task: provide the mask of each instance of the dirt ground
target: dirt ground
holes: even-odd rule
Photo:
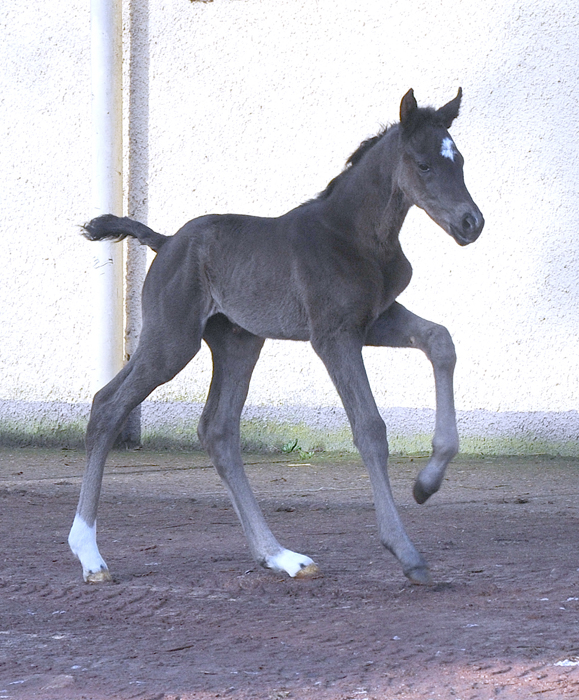
[[[430,563],[436,584],[427,588],[408,585],[393,557],[379,546],[368,478],[356,456],[318,455],[305,462],[290,456],[246,456],[247,470],[273,530],[284,545],[312,556],[323,570],[323,578],[296,581],[261,569],[252,562],[234,513],[206,456],[196,453],[114,452],[105,479],[99,516],[99,544],[115,580],[111,585],[84,585],[80,567],[65,543],[75,510],[83,468],[83,454],[71,450],[0,449],[0,698],[155,700],[227,698],[280,700],[284,698],[331,700],[489,700],[493,698],[579,698],[579,461],[560,458],[459,458],[451,467],[443,489],[422,507],[411,499],[412,479],[424,462],[424,457],[395,457],[390,461],[393,489],[409,533]]]

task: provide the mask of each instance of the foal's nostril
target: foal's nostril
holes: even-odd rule
[[[462,222],[463,230],[466,234],[467,233],[471,232],[476,229],[477,225],[477,221],[475,217],[468,213],[464,215]]]

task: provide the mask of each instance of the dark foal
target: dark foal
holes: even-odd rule
[[[440,109],[418,108],[412,89],[401,101],[400,122],[363,143],[351,157],[346,168],[318,197],[277,218],[230,215],[208,215],[190,221],[173,236],[164,236],[137,222],[107,214],[84,226],[90,240],[117,239],[133,236],[157,252],[143,287],[143,323],[139,346],[124,369],[95,396],[86,436],[87,464],[76,516],[69,537],[70,546],[82,563],[85,581],[97,582],[111,579],[96,543],[96,516],[105,459],[131,410],[160,385],[172,379],[197,354],[203,338],[213,353],[213,379],[197,432],[228,491],[247,538],[252,555],[263,566],[293,576],[308,576],[319,571],[311,558],[281,547],[268,527],[248,483],[241,458],[239,424],[250,381],[265,338],[309,341],[324,363],[345,407],[355,443],[370,474],[381,542],[400,561],[405,575],[416,584],[430,581],[428,566],[408,537],[393,502],[387,471],[388,449],[386,429],[373,398],[362,359],[362,346],[414,347],[423,351],[432,363],[436,390],[436,419],[432,457],[418,477],[413,492],[420,504],[440,488],[446,466],[459,450],[453,396],[454,347],[447,329],[410,313],[395,300],[410,282],[412,269],[399,243],[399,233],[410,206],[419,206],[462,246],[476,241],[484,225],[483,217],[464,186],[463,160],[447,130],[459,113],[461,94]]]

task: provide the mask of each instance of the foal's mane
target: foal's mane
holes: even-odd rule
[[[373,147],[389,132],[395,127],[400,126],[399,122],[382,127],[378,134],[363,141],[347,160],[344,168],[341,173],[331,180],[323,191],[318,194],[314,199],[306,203],[318,201],[327,199],[333,191],[337,183],[349,174],[350,170],[359,163],[367,152]],[[435,126],[443,125],[434,108],[427,107],[422,107],[415,110],[408,123],[404,125],[403,130],[404,135],[407,139],[415,132],[422,127],[428,124]]]
[[[378,134],[363,141],[347,160],[343,170],[329,182],[325,189],[316,196],[312,201],[324,200],[330,196],[338,181],[344,178],[355,165],[358,164],[363,157],[394,125],[390,125],[382,128]]]

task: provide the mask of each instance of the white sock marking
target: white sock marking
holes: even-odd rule
[[[308,566],[314,563],[312,559],[304,555],[283,548],[278,554],[272,557],[267,560],[267,567],[280,572],[285,572],[291,577],[295,577],[298,572]]]
[[[456,150],[453,140],[449,137],[445,137],[442,142],[440,154],[444,157],[454,161],[455,154]]]
[[[73,553],[77,556],[81,563],[83,568],[83,574],[85,581],[90,574],[99,572],[103,570],[107,571],[107,565],[100,555],[96,541],[96,523],[91,527],[77,514],[75,517],[68,539],[69,545]]]

